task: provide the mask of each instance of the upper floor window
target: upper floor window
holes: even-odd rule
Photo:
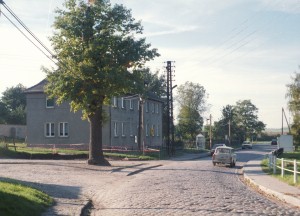
[[[130,110],[133,110],[133,100],[131,98],[129,101]]]
[[[118,107],[118,102],[117,97],[113,97],[113,99],[112,103],[113,107]]]
[[[59,123],[59,136],[62,137],[68,137],[69,133],[68,123],[66,122],[63,122]]]
[[[54,99],[48,98],[46,98],[46,108],[54,108]]]
[[[145,110],[146,108],[146,112],[149,112],[149,102],[147,101],[145,105],[146,105]]]
[[[45,124],[45,136],[48,137],[54,137],[55,136],[54,127],[54,123],[49,123],[49,122]]]
[[[125,100],[122,96],[121,101],[121,108],[124,109],[125,109]]]
[[[159,104],[157,102],[156,107],[156,112],[158,115],[159,111]]]
[[[155,103],[152,103],[152,107],[151,105],[152,109],[152,113],[155,113]]]

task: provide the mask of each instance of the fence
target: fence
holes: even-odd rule
[[[281,171],[281,176],[282,178],[285,174],[285,171],[290,172],[292,172],[294,176],[294,183],[297,183],[298,174],[300,174],[300,173],[298,170],[298,166],[300,163],[300,162],[297,162],[297,160],[288,160],[283,158],[279,159],[275,156],[277,155],[270,154],[268,155],[269,159],[269,168],[272,168],[273,170],[273,174],[276,174],[276,168],[280,169]],[[293,168],[292,170],[287,168],[289,167],[287,166],[292,166]],[[280,166],[277,165],[277,162],[280,162]]]

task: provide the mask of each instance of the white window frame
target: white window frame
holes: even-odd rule
[[[46,99],[46,108],[54,108],[55,101],[53,100],[55,99],[47,98]],[[53,105],[48,105],[48,101],[53,101]]]
[[[148,132],[149,125],[147,123],[146,126],[145,130],[147,138],[149,135],[149,130]]]
[[[50,137],[48,138],[55,137],[55,124],[52,122],[46,122],[44,128],[44,133],[45,137]]]
[[[117,122],[114,122],[114,136],[117,137],[118,135],[118,126]]]
[[[122,96],[121,101],[121,108],[124,109],[125,109],[125,100]]]
[[[149,102],[147,100],[146,105],[146,111],[148,114],[149,110]]]
[[[133,107],[133,100],[131,99],[129,100],[130,110],[131,110],[135,109]]]
[[[118,101],[117,97],[113,97],[113,107],[118,107]]]
[[[122,137],[123,137],[127,136],[125,134],[125,123],[123,122],[121,123],[122,133]]]
[[[58,133],[59,137],[68,137],[69,135],[69,126],[68,122],[60,122],[58,125]],[[62,135],[61,133],[62,131]]]

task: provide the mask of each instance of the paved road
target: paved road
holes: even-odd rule
[[[195,215],[300,215],[299,209],[296,209],[275,201],[271,201],[243,184],[240,179],[240,171],[244,163],[249,160],[254,158],[263,153],[270,150],[270,146],[257,146],[252,150],[242,150],[238,154],[239,161],[236,168],[230,168],[222,166],[212,166],[210,158],[206,158],[192,161],[178,161],[166,162],[162,166],[145,171],[136,175],[128,181],[124,179],[123,184],[110,190],[98,197],[91,215]]]
[[[222,166],[213,166],[209,157],[190,161],[151,161],[147,162],[133,161],[111,161],[112,167],[88,166],[85,161],[49,161],[0,159],[0,178],[10,178],[20,180],[24,183],[40,189],[51,195],[58,203],[44,215],[80,215],[82,207],[89,199],[93,200],[94,208],[90,215],[187,215],[300,215],[299,209],[292,208],[278,202],[271,201],[246,186],[240,181],[242,165],[246,162],[270,150],[270,146],[255,146],[254,150],[243,150],[238,153],[239,161],[236,168],[230,168]],[[150,168],[142,172],[137,172],[144,168]]]

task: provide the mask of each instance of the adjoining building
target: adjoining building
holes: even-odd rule
[[[89,136],[90,126],[88,120],[82,120],[82,112],[72,112],[69,103],[65,102],[59,105],[56,104],[54,100],[48,98],[44,91],[46,80],[44,80],[39,83],[31,87],[26,90],[26,94],[27,132],[27,142],[29,146],[67,147],[72,146],[87,148],[89,141]],[[111,106],[104,106],[104,109],[108,116],[108,120],[103,124],[103,147],[115,147],[115,146],[134,149],[138,148],[137,140],[139,121],[139,112],[138,108],[139,101],[139,97],[127,97],[113,97]],[[161,146],[163,141],[162,134],[162,101],[154,98],[148,98],[144,104],[144,116],[143,120],[144,124],[144,146],[151,147]]]

